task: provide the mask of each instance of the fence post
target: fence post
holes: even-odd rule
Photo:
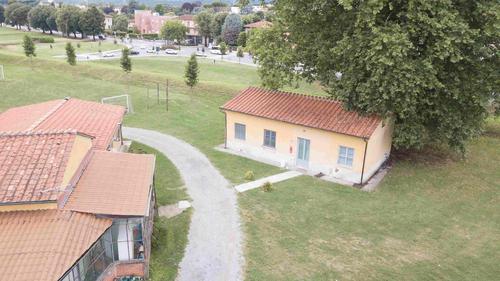
[[[166,110],[169,111],[169,81],[167,78],[166,83]]]

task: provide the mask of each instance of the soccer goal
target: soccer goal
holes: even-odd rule
[[[0,81],[5,80],[4,68],[3,65],[0,65]]]
[[[125,94],[126,95],[122,95],[107,97],[102,98],[101,101],[102,104],[109,104],[120,105],[125,107],[127,111],[127,113],[133,113],[133,107],[131,99],[129,95]]]

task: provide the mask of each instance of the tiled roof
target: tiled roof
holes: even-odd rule
[[[56,200],[60,191],[64,189],[61,185],[70,153],[76,136],[76,132],[67,131],[69,132],[48,132],[42,133],[30,132],[26,133],[4,134],[0,133],[0,203],[9,203],[52,200]]]
[[[260,21],[248,24],[243,27],[247,28],[262,28],[271,27],[272,25],[272,23],[265,20],[262,20]]]
[[[364,138],[369,138],[381,121],[380,117],[374,116],[362,116],[355,112],[345,110],[340,102],[327,98],[310,96],[299,94],[268,90],[260,88],[251,87],[244,90],[238,95],[226,103],[220,108],[224,110],[238,112],[251,115],[285,122],[339,133]]]
[[[38,125],[40,121],[47,117],[47,114],[52,112],[64,103],[64,100],[53,100],[47,102],[12,108],[0,114],[0,132],[17,131],[25,131],[33,129],[33,125]]]
[[[95,137],[94,146],[97,149],[107,149],[116,131],[118,124],[122,122],[123,115],[125,114],[125,108],[120,106],[105,104],[75,99],[69,99],[65,104],[47,118],[34,129],[39,130],[60,130],[73,129],[85,134]]]
[[[94,146],[97,149],[107,149],[117,129],[118,124],[122,122],[123,116],[125,113],[125,108],[121,106],[112,105],[74,99],[64,99],[51,101],[38,104],[12,108],[0,114],[0,132],[15,131],[30,131],[28,130],[41,131],[66,130],[73,129],[85,134],[95,137]]]
[[[54,210],[44,210],[42,211],[27,211],[5,212],[0,213],[0,280],[19,281],[52,281],[57,280],[71,267],[112,224],[112,219],[98,218],[94,215],[74,212]]]
[[[153,155],[124,153],[118,153],[102,151],[95,151],[86,170],[70,196],[64,209],[98,214],[144,216],[148,210],[150,186],[152,185],[153,177],[155,166],[155,159]]]
[[[192,15],[181,15],[180,17],[179,15],[179,20],[184,21],[192,21],[194,20],[194,16]]]

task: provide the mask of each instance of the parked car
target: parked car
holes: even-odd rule
[[[173,55],[177,55],[178,53],[178,51],[173,49],[166,49],[165,52],[167,54]]]
[[[141,53],[139,51],[135,50],[131,50],[130,53],[130,55],[138,55]]]
[[[156,50],[152,49],[148,49],[147,48],[146,53],[156,53]]]
[[[103,57],[113,57],[116,55],[113,53],[105,53],[104,52]]]
[[[202,52],[196,52],[195,55],[199,57],[207,57],[207,54],[206,54]]]
[[[210,53],[213,54],[218,55],[222,55],[222,52],[218,49],[214,49],[210,50]]]

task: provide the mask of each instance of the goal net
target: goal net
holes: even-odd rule
[[[120,105],[125,107],[127,111],[127,113],[133,113],[133,108],[131,99],[129,95],[125,94],[126,95],[122,95],[107,97],[102,98],[101,101],[102,104],[109,104]]]

